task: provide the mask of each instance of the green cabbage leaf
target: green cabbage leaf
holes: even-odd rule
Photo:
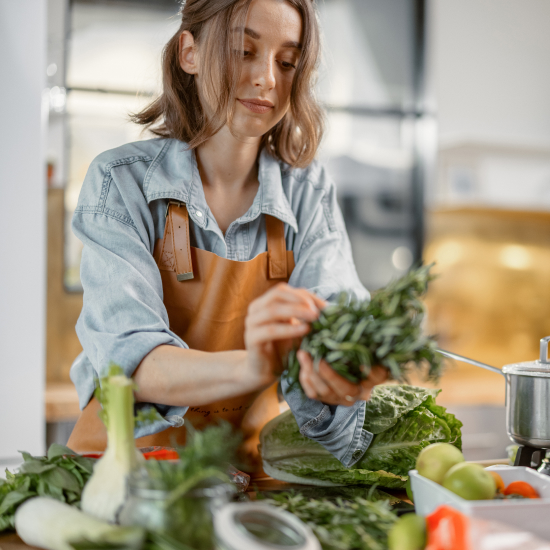
[[[374,434],[371,444],[361,459],[351,468],[345,467],[318,443],[302,435],[290,410],[278,416],[265,426],[260,436],[260,448],[265,472],[276,479],[291,482],[325,486],[348,485],[377,485],[390,488],[402,488],[408,479],[408,471],[414,469],[417,456],[424,447],[436,442],[449,442],[461,449],[461,422],[436,403],[435,398],[439,391],[405,385],[382,385],[375,387],[371,398],[366,405],[364,428]]]

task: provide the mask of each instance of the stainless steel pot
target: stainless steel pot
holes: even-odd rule
[[[550,449],[550,362],[548,358],[548,347],[550,336],[540,339],[540,356],[539,360],[506,365],[501,369],[443,350],[438,350],[442,355],[489,370],[504,376],[506,381],[506,421],[507,433],[511,440],[519,445],[534,449]]]

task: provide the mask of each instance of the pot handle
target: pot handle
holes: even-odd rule
[[[505,376],[501,369],[495,367],[472,359],[444,350],[440,349],[436,349],[437,352],[445,356],[453,359],[471,364],[499,374]],[[548,342],[546,342],[546,346],[548,346]],[[550,340],[550,337],[547,338]]]
[[[548,345],[550,340],[550,336],[549,336],[542,338],[540,341],[540,363],[546,364],[550,364],[550,361],[548,357]]]

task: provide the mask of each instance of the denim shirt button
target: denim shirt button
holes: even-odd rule
[[[354,451],[352,455],[352,459],[357,459],[361,456],[362,452],[362,451],[358,449]]]
[[[196,210],[195,212],[196,216],[200,218],[203,215],[201,211]]]

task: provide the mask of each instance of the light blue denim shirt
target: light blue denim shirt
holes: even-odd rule
[[[167,204],[171,198],[187,203],[190,219],[191,245],[234,261],[248,261],[267,249],[264,214],[269,214],[284,221],[287,249],[294,252],[295,268],[288,283],[295,287],[304,287],[330,301],[343,289],[362,300],[368,296],[357,275],[343,219],[337,203],[335,186],[323,168],[315,161],[307,169],[293,169],[262,151],[259,163],[259,190],[249,210],[230,225],[224,236],[206,202],[194,154],[180,141],[168,139],[152,139],[128,144],[101,154],[91,164],[82,187],[72,225],[75,234],[84,244],[81,263],[81,278],[84,291],[83,308],[75,329],[84,349],[71,367],[71,378],[78,391],[81,409],[87,404],[93,392],[96,379],[112,361],[122,366],[130,377],[143,358],[155,347],[166,344],[188,349],[188,345],[171,330],[163,299],[161,276],[152,254],[156,240],[163,237]],[[331,407],[307,398],[298,390],[292,390],[283,382],[283,393],[295,415],[303,434],[318,441],[346,465],[354,463],[363,455],[373,436],[363,429],[364,401],[349,407]],[[188,407],[154,405],[164,418],[146,427],[136,428],[136,437],[152,434],[171,426],[181,426]]]

